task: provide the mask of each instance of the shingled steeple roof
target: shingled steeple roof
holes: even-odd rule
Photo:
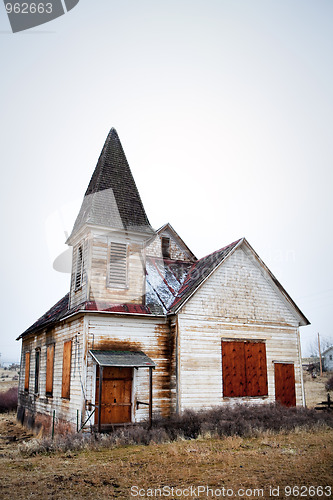
[[[150,233],[154,232],[149,222],[128,163],[116,130],[112,128],[109,133],[86,192],[84,198],[80,211],[74,225],[72,233],[69,239],[85,224],[89,224],[110,227],[116,229],[129,230]]]

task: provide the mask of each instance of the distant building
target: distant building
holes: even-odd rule
[[[323,367],[325,371],[333,371],[333,346],[331,346],[325,350],[322,354],[322,357]]]
[[[151,227],[116,131],[111,129],[86,192],[81,208],[67,243],[73,247],[71,284],[69,293],[21,335],[22,345],[18,411],[18,419],[31,425],[50,427],[53,413],[61,424],[75,429],[76,425],[106,430],[112,426],[144,421],[156,414],[165,417],[191,409],[197,410],[233,403],[263,404],[278,401],[287,406],[304,405],[304,399],[299,328],[310,323],[244,237],[198,260],[170,224],[165,224],[157,232]],[[162,179],[166,172],[156,177],[156,187],[167,214],[169,204],[178,205],[173,193],[164,193]],[[215,215],[217,224],[228,215],[226,211]],[[206,185],[212,182],[202,172]]]

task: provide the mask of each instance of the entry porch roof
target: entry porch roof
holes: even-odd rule
[[[88,351],[98,365],[105,367],[133,367],[137,368],[142,367],[150,367],[155,368],[156,364],[144,353],[140,351],[113,351],[93,350]]]

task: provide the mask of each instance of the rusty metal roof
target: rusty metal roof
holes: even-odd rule
[[[69,308],[69,293],[68,293],[42,316],[31,326],[20,335],[16,340],[26,336],[31,333],[36,332],[45,328],[50,327],[62,320],[77,313],[88,312],[107,312],[127,314],[153,315],[148,306],[137,304],[114,304],[98,301],[86,301],[70,309]]]
[[[98,365],[105,367],[133,367],[137,368],[142,367],[151,367],[155,368],[155,364],[146,354],[141,351],[110,351],[94,350],[90,350],[89,352]]]
[[[16,340],[18,340],[23,337],[31,333],[47,327],[56,323],[62,319],[68,312],[69,296],[69,292],[43,315],[31,326],[19,336]]]
[[[153,257],[147,257],[146,264],[146,304],[152,312],[157,313],[159,312],[165,314],[169,311],[169,307],[174,301],[186,278],[188,272],[192,265],[192,262],[184,261],[177,261]]]
[[[243,244],[255,255],[260,265],[265,269],[267,274],[278,288],[292,308],[300,318],[300,325],[307,325],[309,322],[278,281],[261,260],[246,240],[242,238],[199,260],[194,263],[154,257],[147,257],[146,264],[146,291],[145,304],[114,304],[98,301],[87,301],[69,310],[69,293],[64,297],[23,333],[19,336],[17,340],[29,334],[54,325],[60,321],[77,313],[92,312],[99,312],[119,314],[154,316],[163,316],[177,314],[180,309],[217,267],[235,250],[238,245]]]

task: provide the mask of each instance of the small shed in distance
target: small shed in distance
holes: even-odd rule
[[[322,354],[323,369],[326,371],[333,371],[333,346],[331,346],[327,348]]]

